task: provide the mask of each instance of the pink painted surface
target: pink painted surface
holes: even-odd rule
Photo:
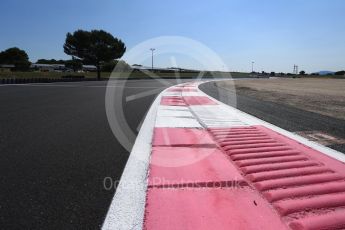
[[[270,158],[256,159],[252,159],[240,160],[235,163],[240,167],[244,167],[247,166],[265,164],[269,164],[283,162],[290,162],[307,160],[308,158],[305,156],[303,156],[299,155],[295,156],[291,155],[293,156],[281,156]]]
[[[345,228],[345,164],[263,126],[253,126],[249,127],[221,128],[208,129],[224,152],[221,152],[214,147],[214,141],[203,129],[156,128],[154,133],[152,154],[149,175],[149,186],[147,196],[147,204],[145,212],[144,229],[288,229],[334,229]],[[217,103],[207,97],[201,96],[164,96],[161,101],[161,105],[179,106],[196,105],[216,105]],[[168,90],[170,92],[193,92],[197,91],[194,84],[184,84],[191,87],[175,87]],[[242,185],[234,188],[226,184],[220,188],[212,186],[225,181],[235,181]],[[168,188],[164,185],[178,185]]]
[[[336,193],[345,191],[345,181],[333,181],[335,182],[331,182],[320,184],[315,184],[307,185],[300,187],[296,187],[274,190],[272,190],[264,193],[264,196],[271,202],[293,197],[295,198],[313,195],[319,195],[331,193]]]
[[[319,161],[320,162],[331,169],[341,174],[345,177],[345,163],[342,162],[328,156],[302,144],[296,141],[282,135],[274,131],[263,126],[253,126],[255,127],[261,131],[264,132],[272,138],[293,148],[298,150],[307,156]]]
[[[318,209],[332,208],[337,207],[344,207],[345,205],[345,193],[332,193],[328,194],[325,194],[321,196],[317,196],[303,199],[287,200],[283,200],[278,202],[274,205],[278,211],[281,215],[286,215],[297,212],[305,210]]]
[[[287,177],[291,177],[307,175],[318,174],[326,172],[331,172],[330,168],[315,166],[309,166],[311,167],[293,168],[283,169],[279,170],[260,172],[252,174],[250,174],[247,176],[252,182],[256,182],[265,180],[276,179]]]
[[[291,229],[296,230],[305,230],[309,229],[316,230],[337,229],[344,229],[345,227],[345,210],[343,209],[338,209],[322,215],[314,215],[302,217],[301,219],[293,221],[290,225]]]
[[[213,139],[205,129],[187,128],[155,128],[154,132],[153,141],[153,146],[182,146],[203,145],[214,145],[215,143]]]
[[[174,106],[186,106],[186,104],[182,98],[183,97],[173,96],[163,96],[161,100],[161,105]]]
[[[170,230],[174,229],[195,230],[208,230],[212,229],[219,230],[227,230],[232,229],[240,230],[255,229],[276,230],[287,229],[286,225],[284,225],[277,214],[259,194],[247,187],[240,188],[195,188],[173,189],[162,189],[152,188],[148,190],[147,203],[144,224],[144,229],[151,230]]]
[[[212,134],[225,153],[229,155],[231,159],[238,167],[243,174],[277,211],[285,223],[293,229],[336,229],[345,227],[345,208],[345,164],[300,143],[262,126],[254,126],[246,128],[224,128],[208,129]]]
[[[154,147],[152,152],[150,165],[149,184],[151,186],[183,184],[186,183],[192,183],[197,184],[201,182],[217,182],[226,181],[230,182],[237,181],[243,181],[244,179],[236,168],[221,151],[215,148],[204,148],[182,147]]]
[[[188,105],[216,105],[217,103],[207,97],[203,96],[184,96],[183,98]]]

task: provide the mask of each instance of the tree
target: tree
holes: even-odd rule
[[[103,72],[112,72],[116,66],[120,71],[129,71],[133,70],[131,68],[125,61],[121,60],[112,60],[112,61],[104,63],[101,68]]]
[[[300,71],[299,74],[302,75],[306,75],[306,72],[304,71]]]
[[[30,66],[31,62],[30,64],[29,58],[26,52],[16,47],[12,47],[14,48],[10,48],[2,52],[0,52],[0,64],[11,64],[15,66],[15,70],[28,70]]]
[[[112,60],[112,61],[104,63],[101,68],[102,71],[105,72],[112,72],[115,67],[117,63],[117,61],[116,60]]]
[[[345,71],[343,70],[344,71],[339,71],[335,72],[335,75],[345,75]]]
[[[97,77],[100,81],[101,73],[101,65],[102,63],[111,61],[122,57],[126,50],[125,44],[119,39],[114,37],[109,33],[105,31],[101,30],[83,31],[85,30],[77,30],[72,34],[67,32],[66,40],[64,46],[64,51],[67,55],[71,55],[73,57],[78,58],[86,62],[91,63],[97,67]]]
[[[271,76],[275,76],[275,72],[271,72],[270,75]]]
[[[49,60],[45,59],[38,59],[36,63],[39,64],[65,64],[66,61],[62,60],[58,60],[52,59]]]
[[[73,69],[74,73],[75,72],[82,69],[83,68],[83,64],[81,60],[73,58],[71,59],[73,60],[69,60],[65,61],[65,67],[68,68]]]

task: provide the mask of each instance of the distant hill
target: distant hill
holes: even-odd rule
[[[336,73],[332,71],[327,71],[326,70],[322,71],[316,72],[316,74],[323,75],[333,75]]]

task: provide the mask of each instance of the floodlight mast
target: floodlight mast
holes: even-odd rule
[[[151,67],[153,71],[153,56],[155,49],[156,48],[150,48],[150,49],[152,53],[152,64]]]

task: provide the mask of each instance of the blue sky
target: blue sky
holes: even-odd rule
[[[155,37],[168,35],[185,37],[199,41],[214,51],[224,62],[230,70],[247,71],[251,70],[251,61],[255,61],[255,70],[292,72],[293,64],[298,64],[300,68],[308,72],[323,70],[336,70],[345,69],[345,1],[341,0],[235,0],[194,1],[180,0],[172,1],[150,0],[143,1],[117,0],[61,0],[57,1],[47,0],[1,0],[0,25],[2,29],[0,36],[0,50],[15,46],[27,51],[32,62],[42,58],[67,59],[62,47],[67,32],[72,32],[77,29],[104,29],[125,42],[128,50],[142,42]],[[182,55],[176,54],[177,66],[189,68],[204,68],[198,62]],[[172,66],[171,60],[165,55],[155,57],[156,65],[163,67]],[[151,60],[144,60],[142,64],[149,65]]]

